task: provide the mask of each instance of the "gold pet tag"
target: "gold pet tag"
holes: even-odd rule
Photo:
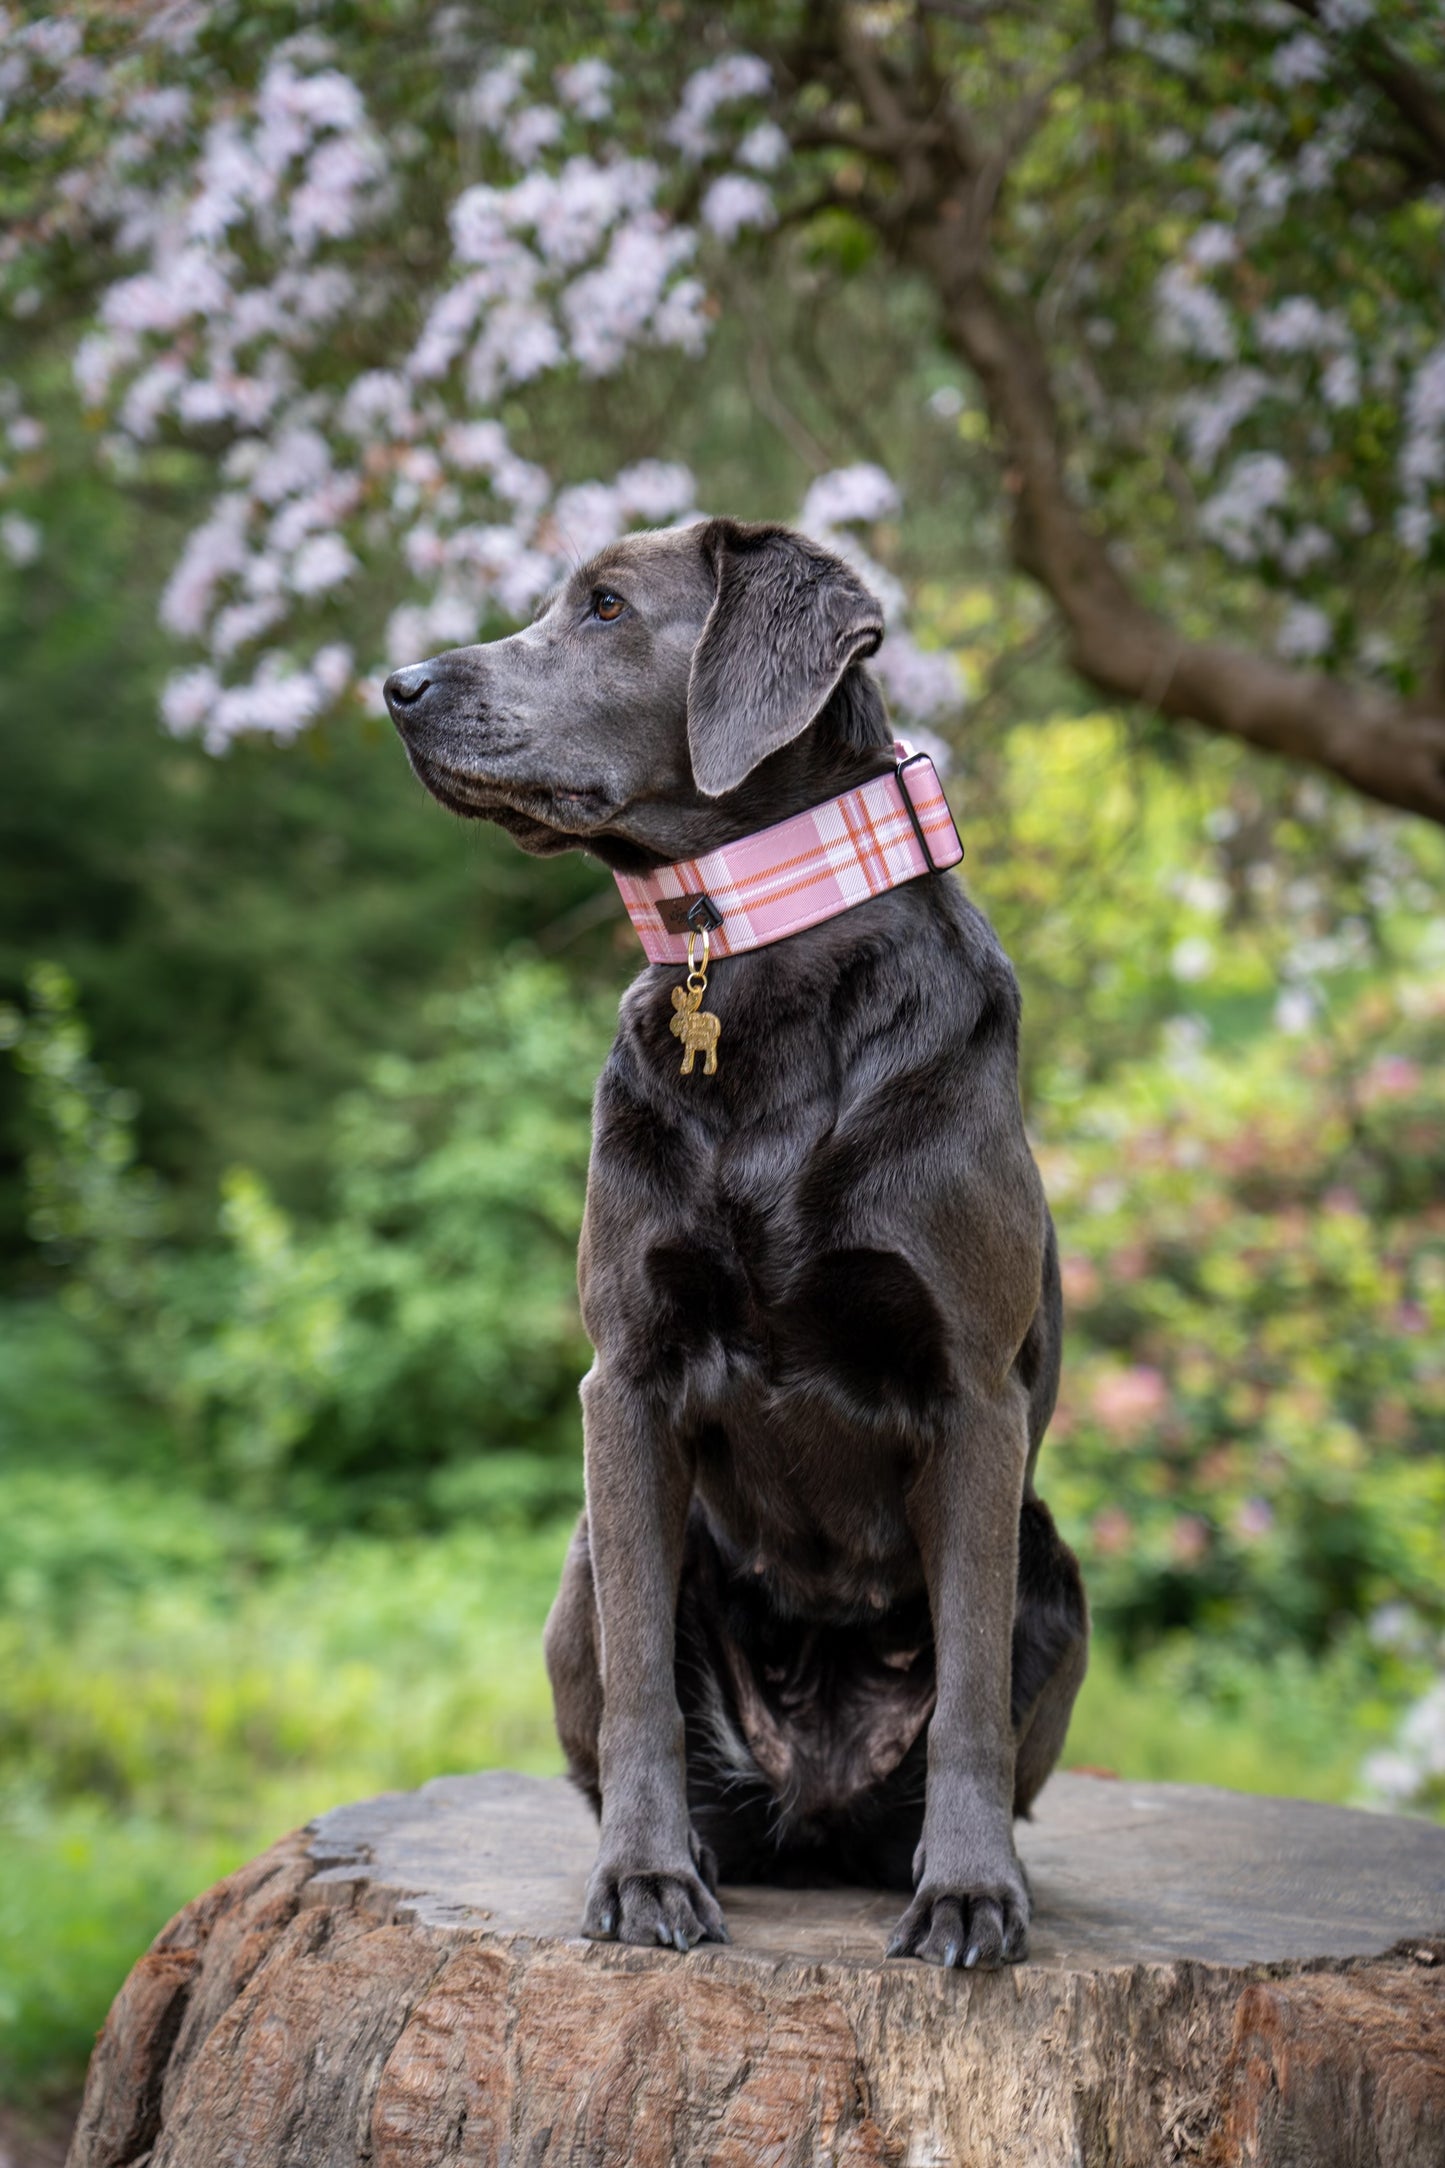
[[[690,931],[688,939],[688,977],[685,985],[673,988],[671,998],[676,1013],[670,1021],[671,1032],[682,1040],[684,1050],[680,1073],[686,1075],[693,1073],[695,1056],[700,1050],[705,1054],[704,1075],[716,1074],[718,1066],[716,1050],[720,1033],[720,1019],[714,1014],[701,1009],[701,1001],[706,991],[709,950],[709,932],[705,926],[701,931],[701,965],[694,962],[694,945],[699,935]]]

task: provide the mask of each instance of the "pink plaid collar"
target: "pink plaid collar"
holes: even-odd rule
[[[897,765],[859,787],[701,857],[665,866],[642,876],[614,875],[623,901],[650,962],[685,963],[690,927],[711,923],[711,956],[720,958],[769,945],[928,872],[941,872],[959,863],[965,853],[931,758],[896,740]]]

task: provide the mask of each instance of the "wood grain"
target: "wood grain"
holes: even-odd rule
[[[994,1976],[960,1975],[880,1959],[894,1900],[868,1892],[727,1891],[734,1945],[677,1955],[583,1943],[572,1930],[593,1836],[583,1809],[560,1783],[496,1775],[454,1779],[327,1815],[185,1909],[132,1972],[99,2039],[68,2168],[555,2168],[614,2163],[632,2168],[955,2168],[1438,2168],[1445,2159],[1445,1831],[1417,1823],[1195,1789],[1055,1778],[1023,1843],[1038,1897],[1037,1960]]]

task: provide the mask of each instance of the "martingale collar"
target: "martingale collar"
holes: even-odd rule
[[[769,945],[927,873],[942,873],[960,862],[965,853],[931,757],[897,739],[895,766],[860,786],[717,850],[640,875],[614,874],[622,899],[650,962],[678,964],[689,961],[689,938],[707,930],[715,960]]]

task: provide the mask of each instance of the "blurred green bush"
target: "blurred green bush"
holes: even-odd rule
[[[1445,1625],[1445,984],[1415,987],[1407,1007],[1383,991],[1363,993],[1307,1044],[1274,1037],[1218,1055],[1202,1049],[1116,1077],[1052,1125],[1043,1168],[1065,1235],[1063,1266],[1071,1329],[1060,1404],[1051,1435],[1049,1489],[1089,1552],[1091,1598],[1100,1627],[1127,1652],[1180,1626],[1265,1654],[1286,1645],[1314,1654],[1387,1603],[1405,1603],[1422,1624]]]
[[[159,1418],[194,1476],[251,1505],[286,1502],[314,1519],[379,1520],[389,1527],[432,1525],[468,1509],[546,1511],[576,1497],[576,1387],[587,1360],[575,1293],[575,1254],[586,1168],[591,1087],[612,1030],[612,999],[580,996],[558,968],[528,961],[433,1003],[434,1055],[377,1059],[366,1087],[338,1103],[327,1141],[328,1213],[312,1226],[294,1225],[253,1170],[233,1168],[224,1181],[216,1241],[203,1248],[168,1241],[165,1192],[135,1160],[132,1102],[111,1088],[92,1062],[70,981],[54,966],[33,973],[28,1014],[10,1016],[9,1033],[32,1088],[35,1143],[30,1157],[31,1233],[65,1274],[66,1302],[137,1404]]]

